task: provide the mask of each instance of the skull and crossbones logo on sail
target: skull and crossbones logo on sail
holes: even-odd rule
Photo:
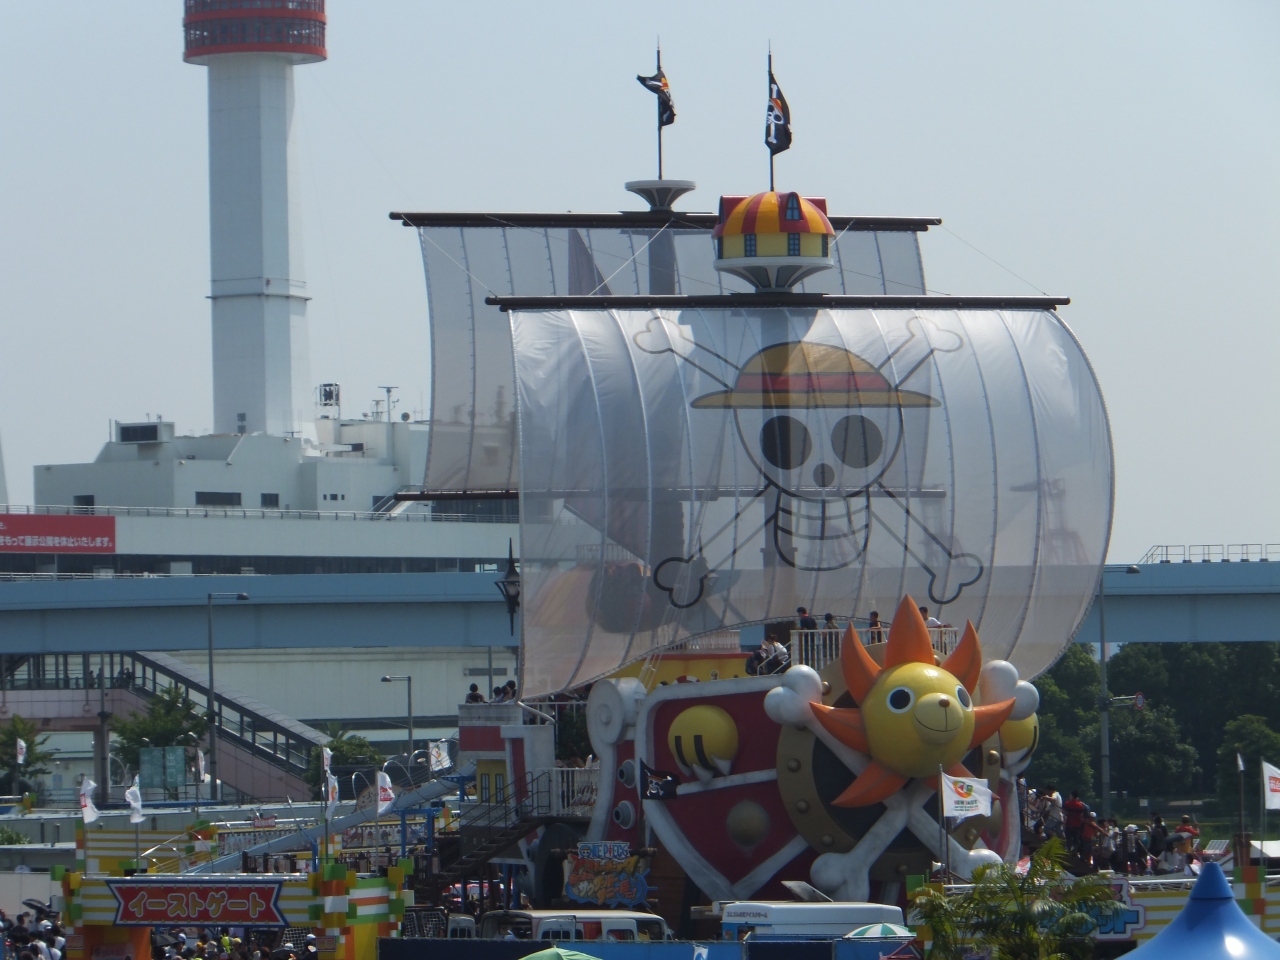
[[[740,564],[739,554],[764,534],[765,566],[779,564],[809,573],[836,571],[864,561],[874,537],[889,538],[895,550],[911,558],[929,576],[929,599],[938,604],[950,602],[982,576],[983,563],[929,526],[917,504],[946,498],[945,489],[925,489],[920,483],[931,412],[942,405],[930,392],[906,386],[914,377],[923,380],[932,354],[959,349],[959,337],[934,330],[934,344],[920,334],[920,320],[908,321],[903,336],[877,365],[842,344],[794,338],[761,348],[739,367],[721,354],[695,341],[685,329],[656,318],[635,343],[648,352],[672,352],[723,387],[692,399],[692,410],[732,414],[736,436],[760,480],[728,521],[700,537],[691,556],[664,557],[654,564],[652,581],[676,609],[694,606],[706,595],[718,571]],[[655,323],[661,324],[668,346],[659,351],[654,345]],[[764,516],[746,530],[747,513],[759,504]],[[896,366],[906,368],[895,381],[889,374]]]

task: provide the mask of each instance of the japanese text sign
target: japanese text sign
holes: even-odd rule
[[[110,554],[116,551],[116,517],[106,516],[0,514],[0,553],[75,553]]]
[[[182,925],[249,925],[262,927],[285,926],[285,919],[278,906],[281,882],[256,880],[251,882],[180,881],[167,878],[159,882],[134,878],[106,880],[117,902],[116,926]]]

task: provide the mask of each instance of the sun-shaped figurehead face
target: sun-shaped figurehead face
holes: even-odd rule
[[[893,618],[882,667],[871,656],[850,626],[842,642],[841,667],[851,696],[860,706],[855,709],[811,703],[816,720],[839,742],[871,758],[859,776],[833,803],[845,807],[867,806],[885,799],[912,778],[936,777],[940,767],[951,776],[970,776],[960,763],[968,751],[996,733],[1015,708],[1014,698],[975,707],[971,698],[983,666],[977,631],[968,623],[960,643],[941,666],[936,665],[930,635],[913,600],[905,596]]]
[[[696,398],[692,406],[702,409],[732,409],[742,445],[757,467],[773,486],[798,499],[822,500],[854,497],[882,476],[898,455],[904,431],[904,416],[919,417],[938,402],[927,395],[895,387],[878,368],[841,346],[802,341],[773,344],[751,357],[741,369],[732,389]]]
[[[883,671],[860,707],[872,754],[891,770],[905,777],[936,775],[939,765],[946,769],[959,762],[968,751],[975,724],[972,699],[962,683],[953,675],[940,667],[918,663],[908,663]]]

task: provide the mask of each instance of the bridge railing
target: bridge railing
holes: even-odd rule
[[[416,512],[393,513],[370,511],[333,511],[220,507],[151,507],[0,504],[0,514],[25,515],[209,518],[223,518],[261,520],[309,520],[395,523],[408,522],[506,523],[513,524],[519,521],[511,517],[468,513]]]
[[[1212,562],[1259,562],[1280,561],[1280,543],[1241,543],[1237,544],[1154,544],[1138,561],[1139,565],[1150,564]]]

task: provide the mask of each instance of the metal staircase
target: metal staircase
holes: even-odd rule
[[[173,685],[185,691],[199,714],[207,711],[207,676],[185,662],[162,653],[119,653],[98,655],[80,654],[71,655],[49,654],[0,657],[0,713],[44,717],[44,729],[87,729],[87,724],[96,724],[99,709],[125,716],[145,708],[145,702]],[[223,784],[252,799],[306,798],[311,791],[303,779],[313,747],[327,743],[330,737],[248,696],[226,689],[215,693],[213,709],[219,742],[219,775]]]
[[[526,774],[523,780],[511,784],[502,794],[488,802],[477,802],[464,809],[459,818],[457,857],[430,877],[429,885],[437,889],[447,887],[468,877],[495,857],[553,818],[552,778],[548,772]]]

